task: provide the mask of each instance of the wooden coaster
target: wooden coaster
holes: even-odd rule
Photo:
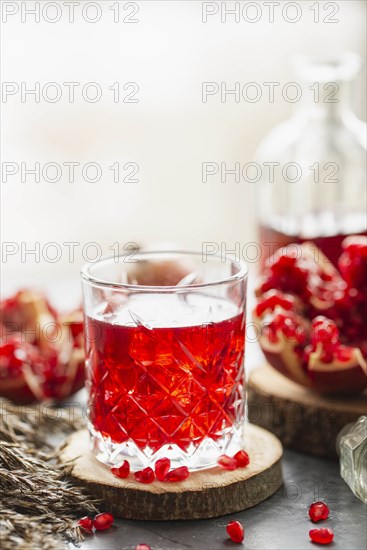
[[[358,419],[359,416],[367,414],[367,394],[354,397],[342,398],[322,396],[288,379],[269,366],[265,366],[253,370],[250,374],[248,384],[248,413],[250,421],[267,429],[274,433],[282,442],[286,446],[312,455],[333,458],[337,458],[336,445],[337,435],[345,425]]]
[[[61,459],[64,463],[74,461],[72,476],[87,487],[94,496],[101,498],[109,512],[119,517],[144,520],[188,520],[215,517],[240,511],[256,505],[276,492],[282,484],[281,462],[282,452],[282,445],[276,437],[263,429],[246,423],[245,434],[245,447],[250,457],[250,466],[232,471],[225,471],[218,467],[191,473],[188,479],[182,482],[169,484],[156,481],[149,485],[136,482],[132,474],[126,479],[119,479],[112,475],[108,467],[97,461],[90,450],[89,435],[86,429],[73,434],[65,443],[61,449]]]

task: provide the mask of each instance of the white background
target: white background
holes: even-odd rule
[[[228,17],[225,23],[220,22],[220,13],[202,22],[202,1],[140,1],[136,24],[114,23],[110,1],[99,2],[103,15],[99,22],[92,24],[82,20],[81,7],[88,2],[80,0],[80,6],[75,8],[75,23],[68,22],[69,13],[62,2],[57,2],[63,11],[62,20],[53,24],[42,19],[38,24],[30,14],[22,24],[20,11],[2,24],[2,82],[24,82],[31,89],[37,81],[42,86],[48,82],[98,82],[103,90],[102,100],[96,103],[84,102],[78,89],[74,105],[68,102],[67,89],[58,103],[36,102],[30,95],[23,104],[19,93],[2,101],[2,162],[25,162],[30,167],[36,162],[97,162],[103,169],[102,180],[92,185],[78,176],[73,184],[67,181],[67,173],[58,183],[36,182],[30,175],[23,184],[18,173],[2,185],[1,235],[3,243],[15,242],[20,251],[3,261],[3,288],[5,292],[19,285],[40,284],[50,288],[60,281],[73,281],[73,290],[62,299],[68,302],[78,294],[78,273],[83,260],[81,249],[87,243],[96,241],[105,254],[116,241],[122,244],[132,242],[145,246],[171,246],[201,250],[203,242],[225,243],[228,249],[255,239],[254,184],[201,180],[202,161],[250,163],[261,140],[273,126],[287,118],[295,107],[278,93],[273,104],[265,97],[256,103],[228,101],[221,104],[219,93],[202,103],[202,82],[226,82],[230,89],[234,83],[277,81],[282,85],[293,80],[291,58],[296,53],[334,55],[347,49],[365,56],[365,1],[338,1],[337,23],[314,22],[314,12],[310,8],[315,2],[299,1],[303,17],[296,23],[288,23],[281,15],[284,0],[275,11],[275,22],[270,24],[268,8],[258,1],[263,15],[259,22],[252,23]],[[114,103],[108,87],[117,82],[137,82],[139,103]],[[109,167],[115,162],[137,162],[139,183],[114,183]],[[365,77],[363,72],[357,82],[355,110],[364,119]],[[47,262],[41,252],[54,253],[44,246],[53,241],[59,244],[63,253],[58,263]],[[40,242],[40,262],[32,254],[22,258],[21,249],[34,248]],[[74,262],[70,260],[69,251],[63,242],[80,242]],[[328,13],[323,2],[319,2],[321,19]],[[21,8],[24,3],[30,9],[36,2],[12,2]]]

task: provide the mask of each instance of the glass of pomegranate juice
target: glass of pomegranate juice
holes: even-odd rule
[[[233,455],[243,446],[244,400],[244,360],[247,271],[245,264],[216,255],[180,252],[137,252],[129,255],[103,259],[82,269],[82,281],[84,302],[87,387],[89,394],[89,425],[95,457],[105,464],[118,466],[127,458],[133,470],[153,466],[158,458],[169,457],[173,467],[186,466],[193,470],[213,466],[221,454]]]

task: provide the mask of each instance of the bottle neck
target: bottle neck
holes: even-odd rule
[[[349,81],[337,81],[335,82],[304,82],[302,86],[302,98],[296,111],[297,113],[308,121],[331,122],[340,122],[353,115],[352,104],[352,83]]]

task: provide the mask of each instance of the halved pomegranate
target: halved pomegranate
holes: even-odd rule
[[[345,239],[337,270],[319,250],[308,242],[293,248],[279,249],[267,263],[256,292],[258,301],[253,313],[254,319],[261,327],[260,344],[270,364],[283,374],[296,382],[326,394],[351,394],[363,391],[367,386],[367,237],[352,236]]]
[[[1,324],[0,347],[0,395],[19,403],[29,403],[35,401],[64,399],[84,386],[84,356],[82,334],[83,327],[81,310],[65,316],[59,316],[42,294],[26,290],[22,290],[0,303]]]

